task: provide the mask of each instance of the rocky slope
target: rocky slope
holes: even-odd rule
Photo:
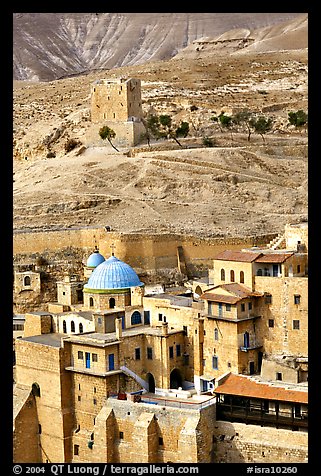
[[[285,20],[296,18],[297,13],[15,13],[13,17],[13,71],[14,79],[23,80],[51,80],[68,75],[96,69],[108,69],[128,65],[140,64],[150,61],[170,58],[199,37],[215,37],[233,28],[253,29],[273,25]]]
[[[307,133],[288,127],[287,118],[289,110],[307,109],[307,22],[302,18],[277,27],[273,34],[266,29],[255,32],[260,41],[275,38],[273,51],[260,51],[249,46],[237,52],[234,47],[227,53],[225,43],[219,48],[224,54],[218,55],[218,46],[205,45],[203,53],[193,47],[167,61],[151,61],[137,66],[126,66],[48,82],[14,82],[14,229],[48,229],[73,226],[106,225],[119,232],[173,232],[209,236],[240,236],[279,232],[285,224],[307,219]],[[90,121],[90,84],[96,79],[116,76],[135,77],[142,79],[143,110],[169,114],[175,119],[189,121],[191,130],[181,149],[172,141],[154,142],[151,149],[145,143],[131,151],[122,148],[118,154],[109,146],[81,150]],[[245,132],[222,133],[210,118],[221,111],[233,112],[245,108],[273,117],[274,127],[263,142],[261,136],[253,135],[249,144]],[[284,42],[297,30],[302,48],[284,49]],[[70,137],[80,141],[79,147],[66,154],[63,146]],[[204,136],[212,137],[216,147],[204,148],[201,141]],[[235,32],[226,32],[225,39],[233,37]]]

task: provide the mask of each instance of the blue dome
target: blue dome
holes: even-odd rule
[[[84,291],[90,292],[90,290],[101,291],[115,289],[124,289],[137,286],[141,286],[144,284],[139,279],[137,274],[130,266],[114,256],[113,255],[95,268],[90,277],[87,284],[84,287]]]
[[[104,256],[99,253],[97,249],[96,251],[91,254],[88,258],[86,263],[87,267],[95,268],[96,267],[100,264],[105,261],[105,260]]]

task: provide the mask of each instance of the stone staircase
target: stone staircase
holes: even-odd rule
[[[283,233],[284,234],[279,234],[267,244],[267,248],[274,250],[282,248],[285,248],[285,234]]]

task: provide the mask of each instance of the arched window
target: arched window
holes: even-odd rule
[[[244,283],[244,272],[242,271],[240,271],[240,283]]]
[[[25,276],[24,279],[24,286],[30,286],[31,282],[30,276]]]
[[[32,394],[35,396],[41,397],[39,396],[41,396],[40,391],[40,387],[38,383],[34,382],[32,385]]]
[[[132,325],[139,324],[142,322],[141,315],[138,311],[134,311],[134,312],[131,317],[131,323]]]
[[[225,281],[225,270],[223,269],[221,269],[221,281]]]
[[[83,324],[81,323],[79,323],[79,333],[83,333]]]
[[[257,272],[257,276],[262,276],[262,269],[258,269]]]
[[[74,321],[71,321],[71,332],[75,332],[75,325]]]
[[[233,282],[235,281],[235,275],[234,270],[231,270],[230,273],[230,281]]]
[[[115,307],[115,298],[110,298],[109,301],[109,306],[111,309]]]
[[[216,327],[214,330],[214,339],[217,341],[219,339],[218,334],[218,330]]]
[[[66,322],[64,319],[63,324],[63,333],[67,333],[67,329]]]
[[[92,307],[94,306],[94,301],[92,297],[90,297],[89,300],[89,306]]]

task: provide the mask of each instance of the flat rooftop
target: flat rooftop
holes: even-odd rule
[[[33,336],[23,337],[19,340],[36,343],[37,344],[49,346],[58,348],[62,347],[62,338],[65,337],[65,334],[57,333],[52,333],[48,334],[45,334]]]

